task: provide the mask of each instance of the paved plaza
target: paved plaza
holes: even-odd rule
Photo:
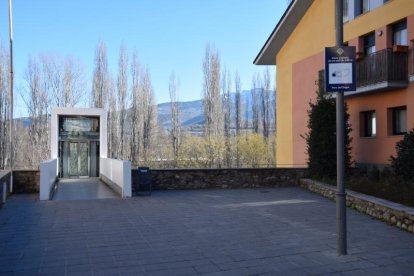
[[[356,275],[414,275],[414,235],[407,233],[352,210],[348,209],[348,239],[349,255],[338,257],[336,253],[335,206],[334,202],[300,188],[276,188],[270,189],[205,190],[181,191],[156,191],[149,196],[126,199],[115,198],[111,199],[38,202],[36,195],[14,195],[0,210],[0,275],[198,275],[306,275],[319,274]]]

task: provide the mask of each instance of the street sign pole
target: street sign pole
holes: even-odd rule
[[[346,194],[344,182],[345,162],[344,137],[345,139],[344,114],[344,97],[343,92],[336,92],[336,119],[337,141],[337,181],[336,202],[337,236],[337,251],[338,255],[347,255],[347,238],[346,215]],[[343,9],[342,0],[336,0],[336,47],[343,47]]]

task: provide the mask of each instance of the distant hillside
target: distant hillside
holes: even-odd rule
[[[204,113],[203,109],[202,100],[198,100],[194,101],[184,102],[179,102],[180,113],[181,119],[181,123],[184,128],[198,128],[204,124]],[[167,103],[162,103],[157,105],[158,111],[158,121],[160,126],[164,129],[169,129],[171,126],[171,106],[169,102]],[[240,93],[241,95],[242,116],[244,118],[248,117],[249,121],[252,118],[251,105],[252,98],[250,90],[245,90]],[[235,97],[235,93],[231,93],[232,108],[234,108]],[[249,107],[246,115],[246,103]],[[272,104],[274,107],[274,102]]]
[[[198,101],[179,102],[180,115],[181,123],[184,127],[194,124],[202,124],[204,120],[203,111],[202,100],[196,100]],[[158,121],[161,128],[167,129],[171,127],[171,105],[168,101],[168,103],[162,103],[157,105],[158,117]]]

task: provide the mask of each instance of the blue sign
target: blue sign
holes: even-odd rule
[[[325,47],[325,90],[328,92],[337,92],[356,91],[356,51],[355,47]]]

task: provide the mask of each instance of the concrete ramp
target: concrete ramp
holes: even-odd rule
[[[59,201],[60,200],[90,200],[95,199],[116,198],[120,198],[120,196],[97,178],[78,178],[74,179],[59,179],[57,184],[57,188],[53,196],[53,200]]]

